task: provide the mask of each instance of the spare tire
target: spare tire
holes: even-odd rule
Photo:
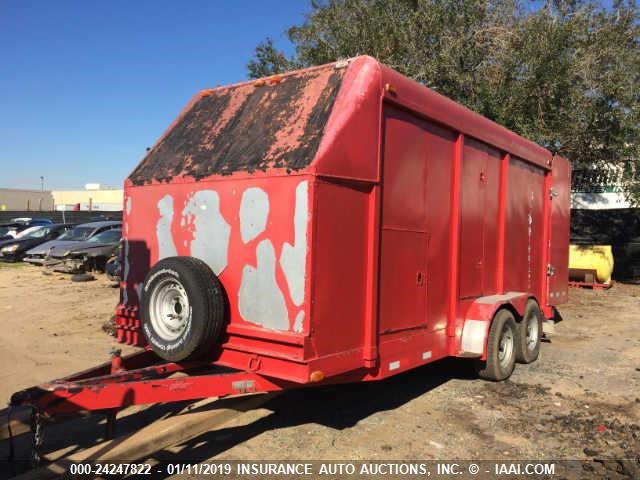
[[[213,346],[220,336],[226,320],[226,298],[218,278],[208,266],[200,260],[192,257],[168,257],[158,262],[149,272],[144,282],[140,307],[143,334],[156,354],[165,360],[175,362],[200,357],[212,351]]]

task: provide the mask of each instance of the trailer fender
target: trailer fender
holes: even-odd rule
[[[461,335],[460,348],[456,356],[465,357],[479,357],[486,360],[486,347],[489,328],[496,312],[501,308],[508,308],[514,312],[520,318],[523,314],[526,303],[529,298],[528,294],[524,292],[508,292],[504,294],[480,297],[473,301],[469,307],[465,316]]]

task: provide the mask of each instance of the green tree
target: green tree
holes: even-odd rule
[[[624,171],[624,179],[632,200],[640,204],[640,14],[634,0],[616,0],[610,8],[580,0],[549,0],[540,7],[524,0],[330,0],[312,2],[304,23],[289,28],[286,34],[296,51],[290,58],[276,49],[270,39],[257,46],[254,58],[248,63],[249,77],[256,78],[282,72],[294,68],[320,64],[364,54],[373,56],[389,66],[571,160],[575,167],[606,169],[605,165],[616,165]]]

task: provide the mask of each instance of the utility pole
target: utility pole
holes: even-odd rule
[[[44,191],[44,176],[40,176],[41,184],[41,191]]]

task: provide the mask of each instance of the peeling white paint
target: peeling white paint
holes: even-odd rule
[[[158,247],[158,260],[177,255],[177,253],[172,234],[171,229],[174,211],[173,204],[173,199],[171,195],[167,195],[160,199],[157,205],[160,215],[156,228]]]
[[[218,193],[212,190],[203,190],[197,192],[188,200],[182,213],[184,221],[188,224],[193,223],[194,227],[193,239],[191,243],[191,256],[201,259],[218,275],[225,269],[228,263],[228,248],[231,228],[222,215],[220,209],[220,201]]]
[[[389,363],[389,369],[390,371],[395,370],[400,368],[400,361],[394,361]]]
[[[430,351],[426,351],[422,353],[422,358],[423,360],[427,360],[431,358],[432,356],[432,352]]]
[[[288,284],[292,301],[296,306],[300,306],[304,300],[304,295],[307,243],[308,203],[308,181],[303,181],[296,187],[296,200],[294,216],[294,246],[286,242],[283,246],[280,258],[280,264]]]
[[[129,195],[126,200],[126,207],[125,207],[127,215],[128,215],[131,213],[132,203],[132,199]]]
[[[270,329],[289,330],[289,319],[284,296],[277,284],[275,271],[276,263],[275,250],[270,240],[262,240],[256,248],[257,266],[246,265],[243,270],[240,288],[238,294],[238,305],[240,314],[244,320]]]
[[[302,333],[303,331],[303,323],[304,317],[305,315],[303,310],[299,311],[295,319],[293,327],[293,331],[296,333]]]
[[[242,196],[239,214],[241,237],[244,244],[254,239],[264,231],[266,227],[269,211],[269,197],[265,191],[256,187],[246,189]]]

